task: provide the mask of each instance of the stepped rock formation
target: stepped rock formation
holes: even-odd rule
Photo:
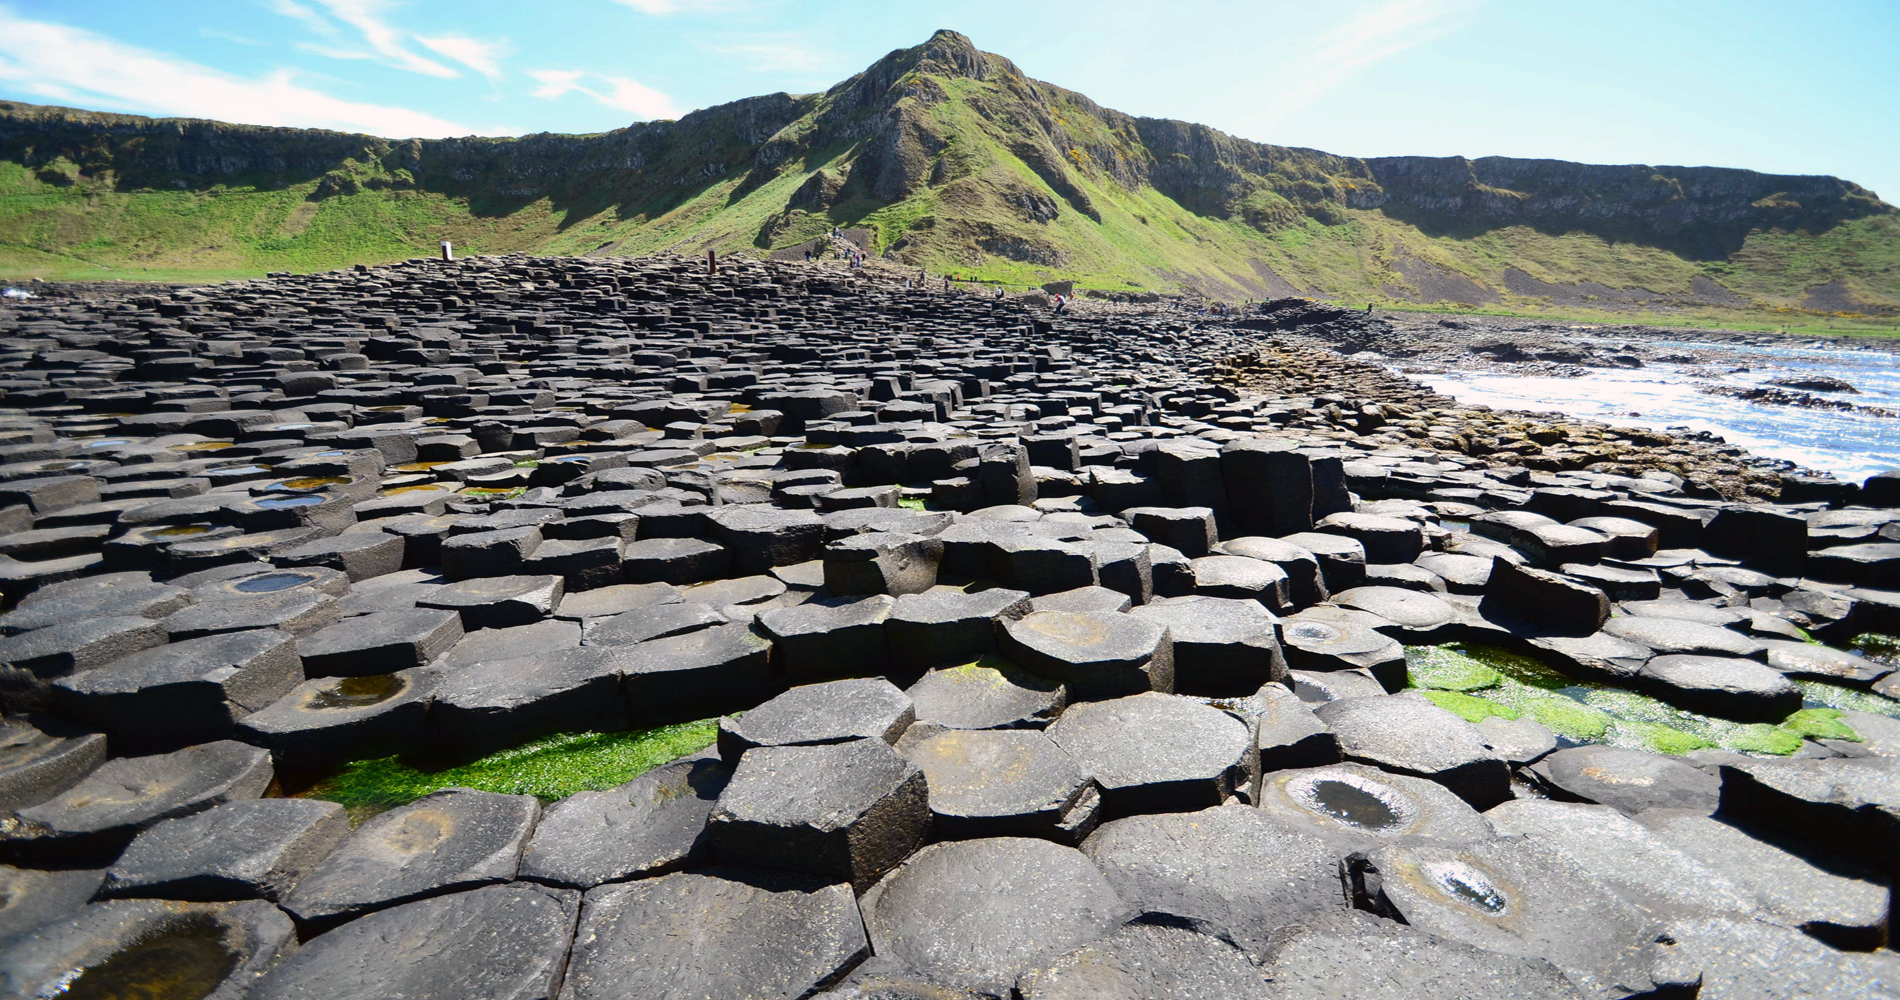
[[[0,102],[0,272],[82,274],[90,267],[239,272],[312,269],[411,256],[446,237],[470,249],[626,255],[664,250],[787,251],[838,225],[870,230],[874,252],[908,265],[1028,284],[1067,278],[1096,289],[1195,291],[1230,298],[1302,294],[1361,303],[1365,300],[1645,308],[1754,306],[1879,314],[1900,308],[1895,209],[1848,180],[1708,167],[1601,166],[1510,158],[1348,157],[1247,141],[1195,123],[1127,116],[1024,73],[956,33],[942,30],[921,46],[895,51],[822,95],[767,95],[595,135],[401,140],[330,132],[118,115]]]

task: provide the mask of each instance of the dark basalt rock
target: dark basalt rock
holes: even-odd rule
[[[66,715],[108,732],[119,747],[126,750],[160,750],[227,737],[243,717],[276,701],[304,678],[295,637],[273,629],[251,629],[170,643],[58,679],[54,685],[55,702]]]
[[[1041,837],[1073,845],[1095,828],[1102,798],[1081,766],[1043,733],[1031,731],[952,730],[923,739],[905,753],[925,773],[935,836],[944,840],[1015,836]]]
[[[1743,915],[1756,911],[1756,900],[1745,889],[1651,834],[1648,828],[1608,806],[1517,799],[1490,810],[1484,816],[1502,836],[1522,836],[1564,857],[1626,902],[1660,921],[1688,916]]]
[[[1718,804],[1721,783],[1715,776],[1681,761],[1655,753],[1604,746],[1584,746],[1560,749],[1534,764],[1531,770],[1556,798],[1612,806],[1625,813],[1635,815],[1652,808],[1689,809],[1708,816]]]
[[[444,744],[463,757],[476,757],[561,730],[593,731],[618,729],[627,716],[620,694],[623,652],[613,647],[583,647],[478,663],[453,670],[437,684],[428,714]]]
[[[1165,626],[1119,614],[1084,614],[1038,611],[1018,620],[1002,619],[998,639],[999,652],[1008,660],[1032,672],[1063,684],[1075,700],[1092,700],[1174,689],[1173,641]]]
[[[1319,706],[1314,713],[1336,733],[1343,758],[1429,779],[1444,785],[1476,808],[1488,808],[1510,797],[1508,765],[1488,747],[1475,727],[1453,714],[1414,696],[1388,696],[1369,698],[1345,698]]]
[[[1132,1000],[1153,997],[1217,996],[1237,1000],[1263,1000],[1274,995],[1259,973],[1240,951],[1226,941],[1187,929],[1152,923],[1134,923],[1106,938],[1061,956],[1047,965],[1024,973],[1017,986],[1017,995],[1026,1000]]]
[[[587,893],[561,995],[565,1000],[596,1000],[645,995],[804,997],[857,963],[867,952],[865,927],[858,914],[849,885],[806,874],[719,865],[703,872],[674,874],[594,889]],[[681,935],[696,945],[681,951],[676,942]]]
[[[1803,691],[1781,673],[1756,661],[1730,657],[1687,655],[1662,655],[1647,661],[1637,678],[1666,701],[1694,711],[1740,720],[1777,721],[1802,707]]]
[[[138,835],[107,873],[101,897],[152,897],[206,901],[260,899],[279,901],[351,832],[343,807],[335,803],[300,799],[257,799],[231,802],[197,814],[163,821]]]
[[[1801,842],[1836,852],[1890,875],[1900,874],[1900,866],[1886,847],[1900,831],[1900,771],[1889,758],[1789,760],[1736,759],[1719,765],[1721,815],[1794,835]]]
[[[1837,948],[1863,950],[1876,947],[1886,932],[1891,899],[1891,879],[1842,858],[1801,846],[1787,836],[1709,817],[1692,810],[1651,809],[1635,817],[1659,839],[1752,894],[1756,903],[1779,923],[1789,924]]]
[[[1274,939],[1285,930],[1349,905],[1340,883],[1339,862],[1344,853],[1334,844],[1303,832],[1249,806],[1235,804],[1187,813],[1130,817],[1106,823],[1083,844],[1083,851],[1099,866],[1123,901],[1146,913],[1165,915],[1239,945],[1256,962],[1268,952]]]
[[[931,818],[924,772],[891,749],[882,739],[859,739],[837,744],[813,746],[761,746],[743,753],[707,824],[711,848],[719,859],[729,863],[790,869],[840,879],[864,889],[923,842]]]
[[[900,596],[884,624],[892,663],[904,667],[923,667],[971,662],[995,650],[997,625],[1000,619],[1019,619],[1030,612],[1028,592],[997,588],[972,593],[950,590],[938,590]]]
[[[1669,932],[1685,962],[1701,970],[1702,996],[1812,997],[1821,1000],[1846,1000],[1900,990],[1900,962],[1889,952],[1857,953],[1837,951],[1797,931],[1761,921],[1726,918],[1707,918],[1672,922]]]
[[[1220,804],[1238,790],[1247,790],[1257,769],[1257,753],[1249,726],[1231,715],[1191,699],[1153,692],[1124,698],[1071,706],[1047,731],[1049,737],[1101,785],[1104,810],[1110,815],[1199,809]]]
[[[359,1000],[397,996],[478,996],[509,1000],[546,1000],[559,991],[580,901],[578,893],[517,883],[490,886],[414,902],[373,913],[317,937],[272,969],[247,996],[272,1000],[314,1000],[319,997]]]
[[[546,808],[522,854],[519,877],[560,887],[586,890],[601,884],[666,873],[705,856],[706,821],[731,775],[730,769],[715,760],[700,757],[667,763],[611,790],[580,792]]]
[[[1066,688],[1060,683],[1043,678],[1001,661],[968,664],[929,671],[906,691],[914,702],[917,722],[955,729],[1041,728],[1060,714],[1067,702]]]
[[[747,751],[759,746],[792,746],[834,744],[870,737],[894,744],[916,718],[910,697],[882,678],[866,678],[830,682],[794,688],[737,718],[728,717],[721,720],[718,742],[720,756],[733,763]]]
[[[1273,984],[1273,996],[1293,1000],[1324,1000],[1344,996],[1374,1000],[1409,1000],[1416,997],[1456,997],[1474,1000],[1579,1000],[1584,995],[1555,967],[1542,958],[1510,955],[1444,938],[1360,911],[1319,917],[1289,932],[1259,973]]]
[[[936,844],[922,850],[866,893],[860,903],[866,932],[877,954],[931,984],[1004,996],[1023,972],[1109,933],[1128,916],[1127,907],[1098,868],[1081,851],[1029,838],[999,838]]]
[[[452,787],[369,819],[300,882],[282,901],[283,907],[305,925],[321,929],[379,910],[435,895],[514,880],[522,851],[541,809],[534,797],[501,795]]]
[[[45,854],[69,861],[96,852],[116,853],[134,834],[158,821],[198,812],[227,802],[260,797],[274,777],[268,752],[235,741],[218,741],[159,755],[108,760],[73,787],[45,801],[16,811],[0,829],[0,849],[12,854]]]
[[[418,747],[427,732],[428,708],[441,675],[421,667],[391,674],[317,678],[303,682],[275,702],[245,717],[237,729],[239,739],[267,748],[279,766],[299,767],[352,759],[370,759]]]
[[[67,918],[80,912],[94,896],[102,882],[106,871],[97,869],[62,869],[46,870],[0,865],[0,941],[43,924]]]
[[[298,647],[307,676],[358,676],[390,673],[417,666],[426,666],[465,635],[461,619],[455,612],[432,609],[378,612],[344,620],[299,640]]]
[[[80,732],[65,735],[66,729],[55,726],[55,733],[46,732],[26,720],[0,719],[0,809],[12,809],[37,804],[71,787],[106,760],[106,739],[104,734]]]
[[[1570,862],[1528,840],[1504,839],[1454,847],[1390,846],[1350,858],[1345,864],[1355,905],[1375,913],[1395,917],[1424,932],[1507,955],[1549,960],[1587,997],[1623,997],[1663,989],[1693,987],[1696,975],[1655,942],[1662,928],[1600,886]]]
[[[1226,598],[1195,596],[1161,600],[1131,612],[1134,617],[1167,627],[1172,641],[1177,692],[1213,696],[1243,695],[1258,690],[1263,683],[1287,681],[1287,661],[1278,642],[1275,616],[1256,602]]]

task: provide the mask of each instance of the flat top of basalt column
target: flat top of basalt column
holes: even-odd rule
[[[865,931],[848,884],[790,872],[721,866],[699,872],[674,874],[595,889],[587,894],[561,996],[567,1000],[617,1000],[634,996],[729,997],[800,997],[854,965],[867,952]]]
[[[1339,862],[1346,852],[1328,841],[1306,834],[1250,806],[1234,804],[1194,812],[1135,816],[1108,822],[1091,835],[1081,848],[1101,868],[1122,900],[1138,909],[1188,918],[1237,943],[1256,958],[1265,955],[1274,936],[1282,929],[1349,906],[1340,881]]]
[[[246,997],[256,1000],[297,1000],[319,996],[339,1000],[384,1000],[391,997],[483,997],[498,1000],[540,1000],[550,996],[566,960],[580,894],[523,883],[491,886],[413,902],[365,916],[319,936],[271,970]]]
[[[1019,974],[1036,963],[1108,934],[1130,913],[1097,866],[1082,852],[1045,841],[1021,838],[998,838],[935,844],[922,850],[868,891],[859,904],[875,951],[938,985],[1007,992]]]

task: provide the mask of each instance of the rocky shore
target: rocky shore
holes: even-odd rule
[[[173,291],[72,288],[0,308],[0,993],[23,996],[620,998],[1385,998],[1864,997],[1900,993],[1900,960],[1888,948],[1900,813],[1900,473],[1840,483],[1709,440],[1464,407],[1388,370],[1411,342],[1392,320],[1308,304],[1211,315],[1169,303],[1088,303],[1060,314],[1029,301],[917,289],[881,272],[790,262],[502,257],[397,264]],[[558,796],[485,782],[565,734],[678,733],[697,723],[704,738]],[[359,809],[337,799],[337,779],[394,761],[420,774],[484,775]]]

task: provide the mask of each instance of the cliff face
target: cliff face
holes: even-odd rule
[[[1769,175],[1747,170],[1704,167],[1599,166],[1562,161],[1489,157],[1473,160],[1463,158],[1389,157],[1364,161],[1383,189],[1383,198],[1368,204],[1405,218],[1456,229],[1515,223],[1593,229],[1604,223],[1619,224],[1622,231],[1707,257],[1723,256],[1738,250],[1749,231],[1770,229],[1821,231],[1847,220],[1894,211],[1859,185],[1829,176]]]
[[[692,174],[720,174],[750,161],[767,139],[808,111],[813,101],[775,93],[692,113],[680,120],[638,124],[591,136],[539,134],[509,139],[398,140],[326,131],[238,125],[191,119],[154,119],[0,102],[0,158],[41,170],[62,161],[122,192],[148,188],[197,188],[248,180],[283,186],[320,177],[351,160],[409,172],[414,185],[447,191],[479,182],[524,188],[523,193],[544,193],[597,182],[599,174],[640,175],[654,169],[653,183],[675,183]],[[668,166],[684,173],[659,177]]]
[[[1259,294],[1296,287],[1321,294],[1427,299],[1433,273],[1506,294],[1506,275],[1460,247],[1501,233],[1584,234],[1613,246],[1658,250],[1683,263],[1656,281],[1690,289],[1690,271],[1738,259],[1773,270],[1764,239],[1819,239],[1843,227],[1878,250],[1858,272],[1766,275],[1741,297],[1766,289],[1787,297],[1808,284],[1843,281],[1853,301],[1900,303],[1891,205],[1839,178],[1776,176],[1738,169],[1594,165],[1510,158],[1354,158],[1252,142],[1198,124],[1121,115],[1069,90],[1026,78],[1014,64],[946,31],[920,46],[896,51],[822,95],[768,95],[599,134],[419,140],[109,114],[0,102],[0,162],[25,172],[0,189],[0,243],[56,256],[84,225],[48,216],[61,195],[87,197],[90,214],[125,212],[105,243],[142,242],[153,256],[190,249],[139,237],[129,206],[160,192],[217,194],[282,192],[316,205],[374,198],[424,214],[487,249],[575,250],[596,231],[607,245],[637,250],[664,244],[770,248],[794,245],[835,223],[871,228],[882,251],[914,263],[1022,276],[1028,268],[1125,279],[1103,283]],[[1604,282],[1511,237],[1526,259],[1508,264],[1542,282]],[[277,241],[301,239],[298,219],[328,218],[321,208],[277,208]],[[404,230],[389,239],[426,247],[435,235]],[[516,216],[519,225],[467,226]]]

